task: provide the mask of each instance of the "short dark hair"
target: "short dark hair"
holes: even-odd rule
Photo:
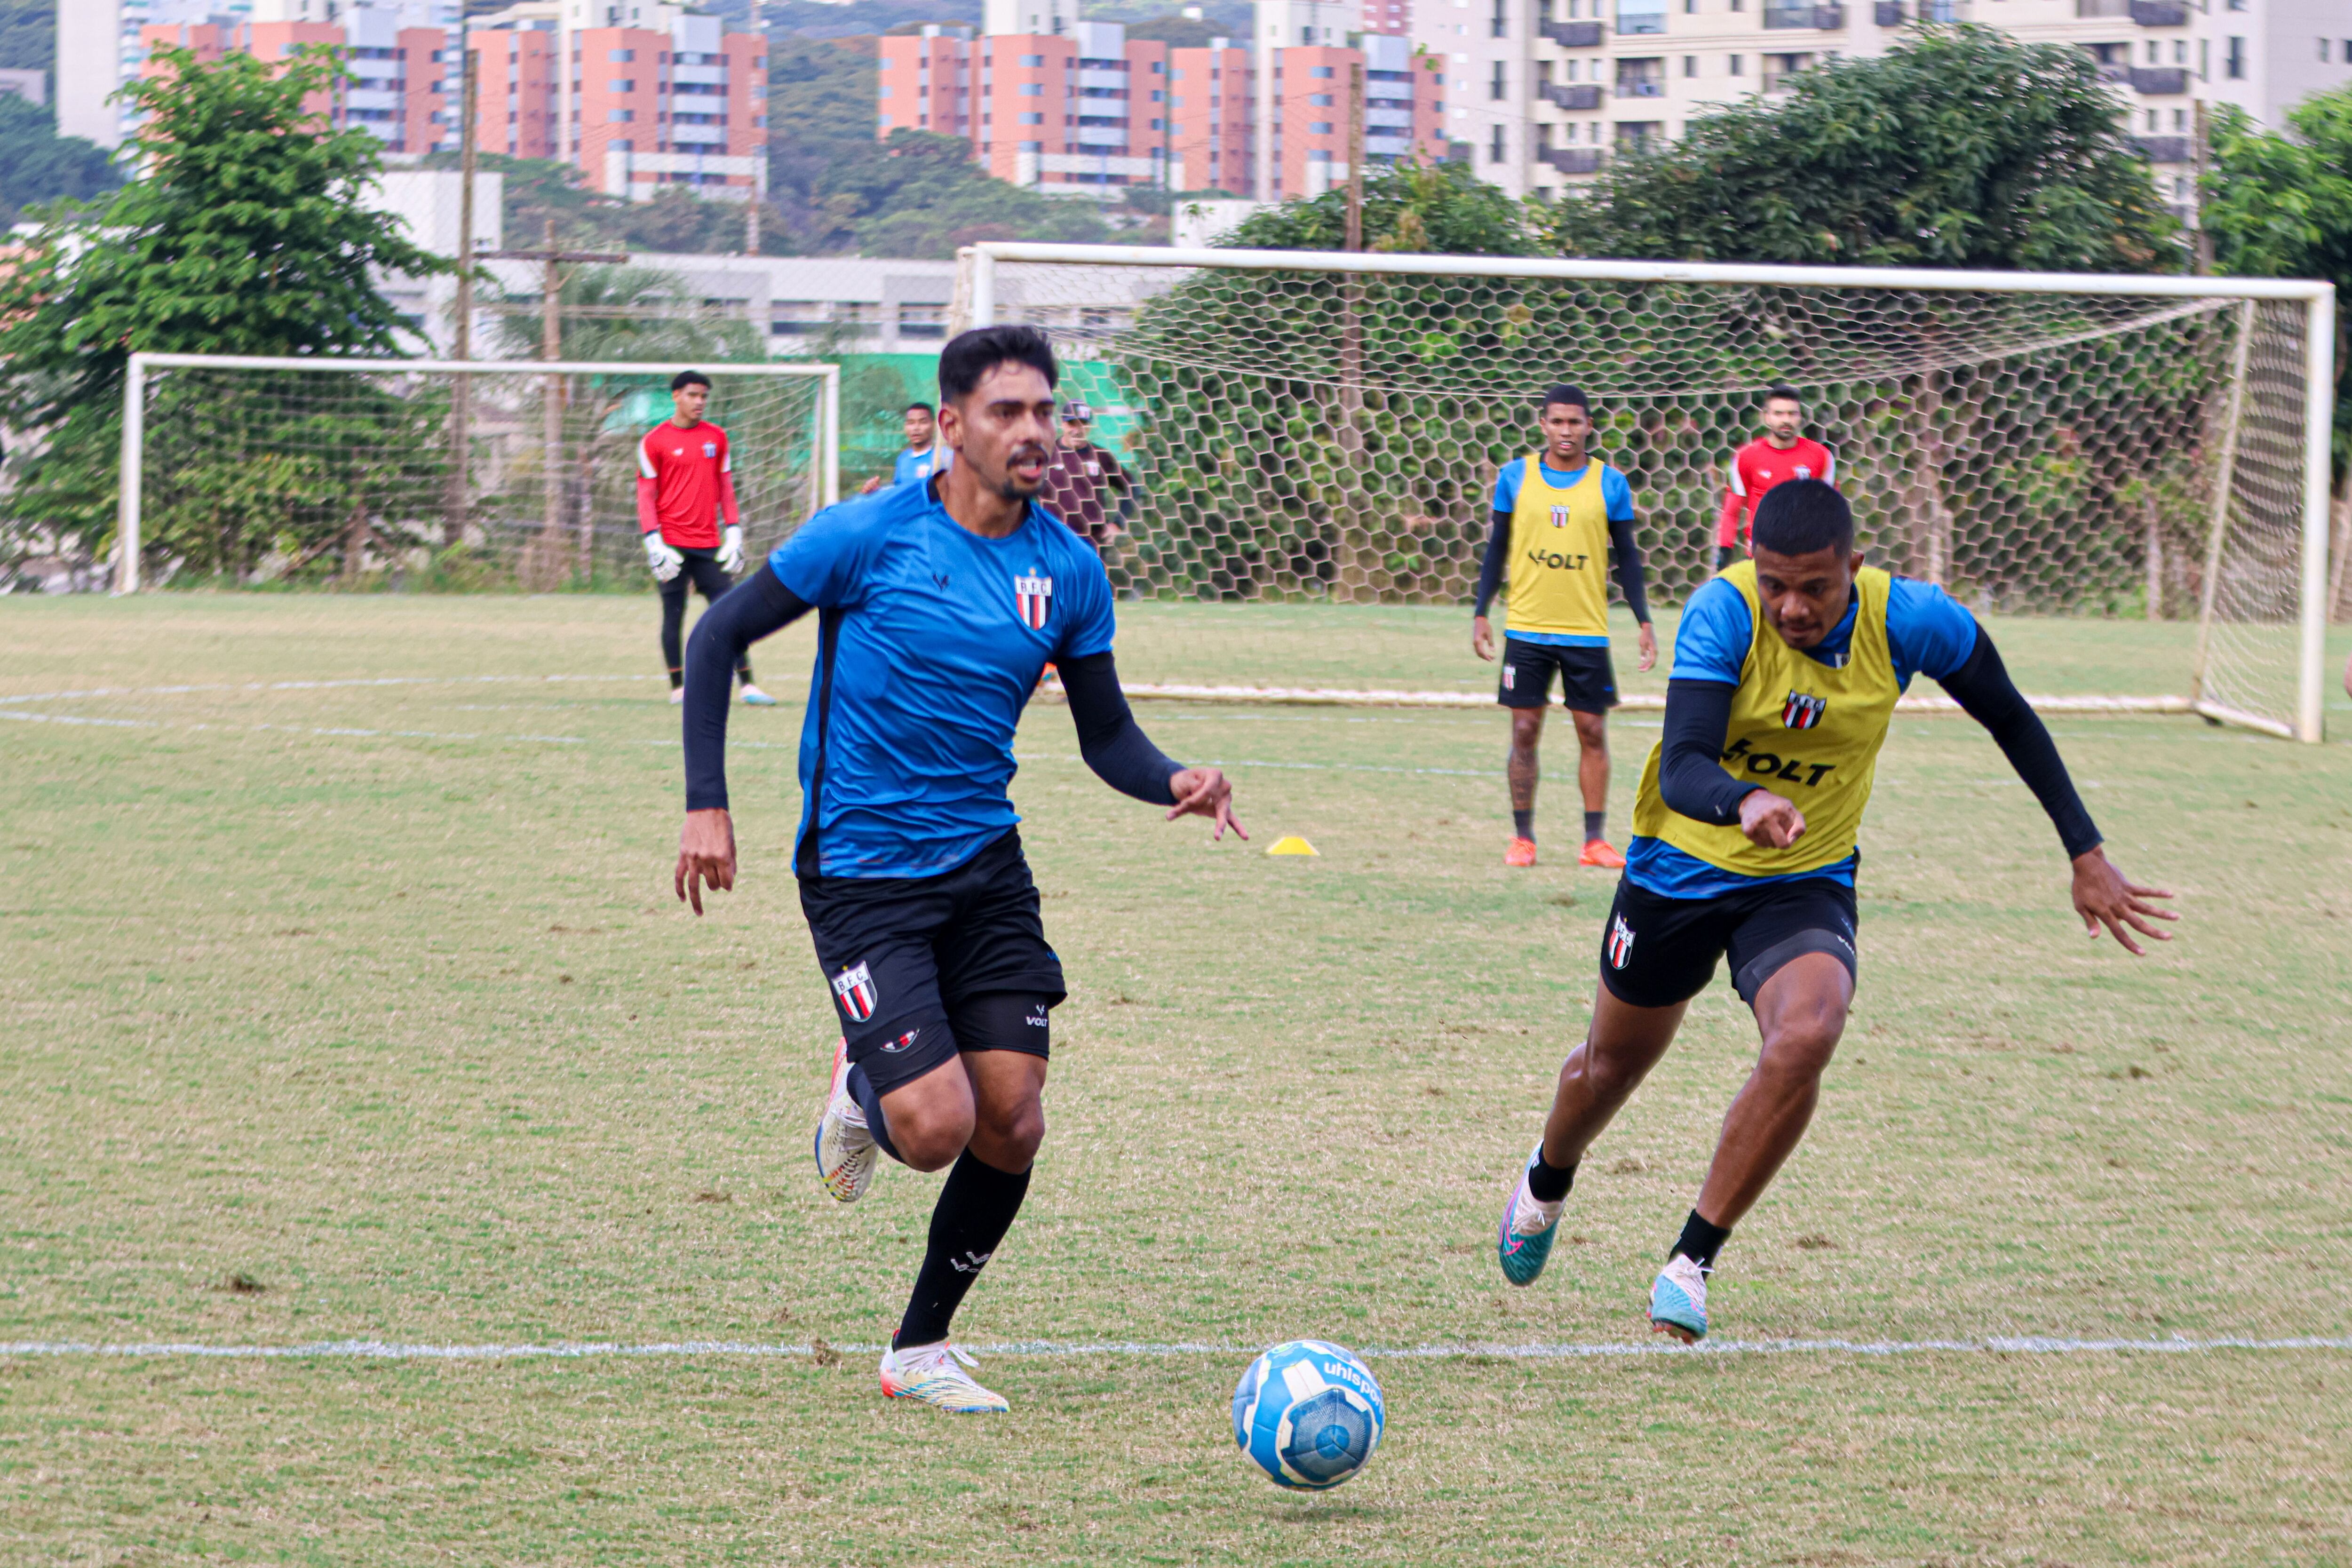
[[[698,371],[689,369],[679,372],[670,380],[669,388],[674,393],[690,384],[699,384],[707,388],[712,386],[709,378]]]
[[[1591,409],[1587,395],[1580,388],[1567,384],[1554,384],[1543,395],[1541,408],[1547,413],[1551,406],[1563,405],[1576,406],[1585,411],[1590,418]]]
[[[1037,328],[1023,325],[1001,325],[968,330],[950,341],[941,352],[938,374],[941,400],[957,403],[971,393],[989,372],[1007,362],[1027,365],[1040,371],[1051,389],[1058,384],[1058,365],[1048,338]]]
[[[1785,385],[1775,385],[1767,391],[1764,401],[1768,404],[1772,401],[1784,400],[1802,405],[1804,400],[1799,392],[1792,388]]]
[[[918,410],[921,410],[927,414],[934,414],[935,410],[932,405],[927,402],[918,400],[908,405],[902,413],[909,414]]]
[[[1755,547],[1786,555],[1802,555],[1827,549],[1845,552],[1853,549],[1853,529],[1851,505],[1836,488],[1822,479],[1790,479],[1775,485],[1759,500],[1753,518],[1752,537]]]

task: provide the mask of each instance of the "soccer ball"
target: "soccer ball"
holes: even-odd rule
[[[1384,1428],[1384,1402],[1378,1382],[1363,1362],[1344,1348],[1324,1342],[1307,1340],[1281,1343],[1260,1354],[1243,1375],[1233,1399],[1234,1438],[1244,1454],[1277,1485],[1291,1489],[1328,1489],[1349,1479],[1370,1459]]]

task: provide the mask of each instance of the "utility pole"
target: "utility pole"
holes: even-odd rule
[[[1346,197],[1344,249],[1351,253],[1362,250],[1362,205],[1365,131],[1364,106],[1365,75],[1360,59],[1349,67],[1349,79],[1347,151],[1349,173]]]
[[[2213,248],[2210,235],[2202,219],[2203,184],[2210,163],[2210,121],[2208,102],[2200,98],[2194,105],[2194,140],[2192,149],[2192,215],[2195,226],[2193,270],[2199,276],[2210,276],[2213,269]]]
[[[460,362],[470,361],[472,299],[476,241],[475,198],[477,163],[478,85],[467,14],[461,5],[459,34],[461,177],[457,275],[456,284],[453,358]],[[468,508],[468,473],[470,444],[470,376],[461,372],[452,379],[449,470],[446,505],[445,546],[461,543]]]
[[[491,258],[542,262],[541,358],[546,363],[562,359],[560,292],[562,281],[562,263],[625,264],[627,254],[564,251],[558,247],[555,219],[551,216],[545,221],[542,247],[535,250],[503,250],[483,254]],[[559,374],[549,374],[542,400],[543,527],[541,547],[551,552],[562,532],[563,377]],[[579,569],[584,581],[593,567],[593,519],[583,500],[578,548]]]

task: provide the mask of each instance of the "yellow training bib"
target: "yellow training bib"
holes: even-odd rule
[[[1665,805],[1658,784],[1663,742],[1654,746],[1638,786],[1633,825],[1636,835],[1657,837],[1717,868],[1745,876],[1774,876],[1813,870],[1840,862],[1853,851],[1874,776],[1874,764],[1900,691],[1893,668],[1886,624],[1892,578],[1883,570],[1864,567],[1856,576],[1859,609],[1845,663],[1834,669],[1788,646],[1767,621],[1758,598],[1754,563],[1742,561],[1720,574],[1748,602],[1753,631],[1727,731],[1721,765],[1737,779],[1754,782],[1793,802],[1805,816],[1806,833],[1786,849],[1770,849],[1751,842],[1736,825],[1715,826],[1680,816]]]
[[[1562,489],[1546,481],[1539,455],[1529,453],[1513,510],[1506,624],[1509,632],[1605,637],[1608,631],[1606,571],[1610,537],[1602,485],[1603,462],[1590,458],[1578,482]]]

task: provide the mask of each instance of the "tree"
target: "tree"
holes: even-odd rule
[[[1367,250],[1411,253],[1524,256],[1536,253],[1537,247],[1521,208],[1497,187],[1478,180],[1466,164],[1404,163],[1370,173],[1363,185],[1362,229]],[[1335,250],[1344,248],[1346,189],[1337,186],[1316,198],[1292,201],[1250,216],[1222,243],[1230,247]]]
[[[307,104],[337,90],[345,74],[330,53],[310,50],[272,64],[241,53],[205,65],[184,49],[157,51],[163,73],[131,83],[125,94],[146,120],[133,150],[146,174],[97,205],[58,212],[46,223],[0,284],[0,424],[30,436],[5,515],[96,552],[112,531],[123,374],[131,351],[392,356],[400,352],[401,318],[376,286],[382,275],[433,276],[450,265],[411,243],[397,217],[366,210],[361,195],[380,167],[381,142],[366,130],[337,131]],[[167,509],[147,533],[153,545],[217,569],[246,570],[271,548],[299,552],[314,542],[316,518],[261,505],[180,535]],[[166,436],[183,413],[225,419],[224,389],[173,377],[149,411],[150,432]],[[305,403],[299,375],[275,382],[254,417]],[[339,417],[360,417],[342,378]]]
[[[1665,259],[2115,272],[2179,271],[2185,263],[2176,225],[2157,195],[2146,163],[2123,129],[2115,98],[2088,55],[2069,46],[2022,44],[1988,27],[1923,28],[1881,57],[1836,61],[1794,76],[1784,99],[1756,98],[1691,122],[1682,142],[1649,152],[1622,152],[1585,196],[1556,204],[1549,234],[1563,255]]]
[[[812,237],[825,249],[847,244],[862,254],[949,259],[959,247],[985,239],[1032,239],[1098,244],[1111,237],[1092,203],[1049,197],[994,178],[971,162],[969,142],[901,127],[885,143],[869,141],[855,152],[845,152],[825,171],[822,184],[826,226]]]
[[[0,0],[0,68],[50,70],[53,67],[57,5],[45,0]]]
[[[26,205],[61,197],[83,201],[101,195],[122,183],[108,153],[87,140],[57,136],[52,110],[12,94],[0,96],[0,226],[12,225]]]

